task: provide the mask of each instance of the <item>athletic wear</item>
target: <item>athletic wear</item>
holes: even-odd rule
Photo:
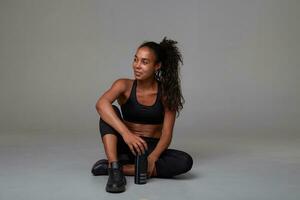
[[[137,80],[135,79],[132,86],[130,95],[126,103],[122,104],[121,107],[123,118],[124,120],[135,123],[146,124],[159,124],[163,123],[164,117],[164,109],[163,105],[161,101],[161,89],[160,82],[158,82],[158,89],[155,103],[153,105],[149,106],[140,104],[137,100],[136,94]]]
[[[179,150],[171,149],[166,149],[159,157],[155,164],[157,175],[156,177],[167,178],[175,176],[186,172],[191,169],[193,164],[193,160],[191,156],[185,152]],[[118,159],[120,163],[129,164],[134,164],[134,156],[128,146],[125,142],[120,134],[112,127],[108,124],[100,117],[99,124],[99,128],[101,136],[102,137],[107,134],[111,134],[116,135],[117,139],[117,147]],[[154,150],[159,140],[158,138],[142,137],[147,143],[148,149],[149,154]],[[119,108],[113,104],[113,107],[118,117],[121,119],[121,114]],[[98,169],[93,169],[96,171]]]
[[[108,168],[108,176],[109,174],[108,180],[106,186],[106,190],[107,192],[116,193],[124,192],[125,191],[126,179],[122,172],[121,167],[118,162],[119,161],[113,161],[115,162],[111,162],[111,166],[112,167]]]
[[[108,175],[108,160],[106,159],[100,159],[102,160],[98,160],[93,166],[91,170],[91,173],[95,176],[104,175]]]

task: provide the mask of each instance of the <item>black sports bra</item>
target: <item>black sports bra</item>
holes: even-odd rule
[[[137,100],[136,93],[137,80],[135,79],[132,86],[130,95],[127,101],[123,104],[121,106],[122,115],[124,120],[135,123],[146,124],[159,124],[163,123],[164,115],[164,109],[163,105],[161,101],[161,89],[159,81],[158,84],[158,90],[156,100],[154,104],[150,106],[140,104]]]

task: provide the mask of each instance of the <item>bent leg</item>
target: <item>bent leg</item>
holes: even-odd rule
[[[93,175],[94,174],[103,174],[102,170],[101,172],[101,169],[106,167],[111,162],[119,160],[120,162],[124,164],[128,162],[128,160],[132,159],[128,154],[130,151],[129,147],[127,146],[122,137],[114,128],[107,123],[100,117],[99,122],[99,130],[104,148],[108,162],[106,159],[102,159],[96,162],[92,168]],[[122,119],[121,112],[117,106],[113,105],[112,105],[114,109],[115,112],[120,119]]]
[[[110,163],[118,160],[117,155],[117,149],[118,141],[120,136],[116,130],[107,123],[100,117],[99,124],[99,128],[101,136],[102,142],[103,142],[104,148],[108,161],[108,163]],[[114,105],[113,106],[113,107],[117,115],[117,116],[121,118],[121,114],[118,108]]]
[[[156,177],[161,178],[170,178],[174,176],[188,172],[191,169],[193,164],[193,160],[191,156],[187,153],[179,150],[172,149],[168,149],[164,151],[156,162],[155,164],[156,166],[156,173],[157,173]]]
[[[127,164],[122,166],[124,167],[121,169],[123,169],[123,173],[128,176],[134,176],[135,174],[135,165],[133,164]]]
[[[110,163],[114,161],[117,161],[117,136],[113,134],[106,134],[102,139],[104,145],[104,149],[108,160],[108,163]]]

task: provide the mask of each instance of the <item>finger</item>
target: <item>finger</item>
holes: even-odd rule
[[[143,146],[143,147],[146,151],[148,148],[147,142],[141,138],[140,137],[140,141]]]
[[[149,167],[148,165],[147,174],[149,177],[151,173],[151,171]]]
[[[129,145],[129,147],[134,156],[136,156],[136,154],[134,150],[133,145]]]
[[[148,149],[147,142],[143,140],[140,142],[143,149],[143,150],[144,155]]]
[[[145,148],[143,144],[141,143],[143,142],[137,142],[137,145],[141,153],[144,154],[145,152]]]
[[[140,145],[136,144],[134,146],[135,149],[138,153],[138,155],[141,155],[141,151],[139,146]]]
[[[140,148],[143,152],[144,154],[147,149],[147,143],[141,138],[139,138],[139,144]]]
[[[148,163],[147,173],[150,178],[150,176],[152,171],[150,163]]]
[[[150,169],[148,172],[148,177],[151,177],[152,175],[153,170]]]

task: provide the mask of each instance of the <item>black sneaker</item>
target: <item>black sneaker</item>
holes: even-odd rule
[[[106,159],[101,159],[97,161],[92,167],[91,172],[94,176],[107,175],[108,175],[108,160]],[[118,159],[119,159],[119,162],[122,167],[124,165],[130,163],[130,160],[129,160],[127,155],[123,155],[121,154]]]
[[[106,159],[100,159],[102,160],[98,160],[93,166],[91,170],[91,173],[95,176],[104,175],[108,175],[108,160]]]
[[[106,190],[107,192],[116,193],[124,192],[125,190],[126,180],[125,175],[124,177],[120,164],[116,161],[111,163],[111,166],[112,167],[108,168],[108,176],[109,174],[108,180],[106,186]]]

